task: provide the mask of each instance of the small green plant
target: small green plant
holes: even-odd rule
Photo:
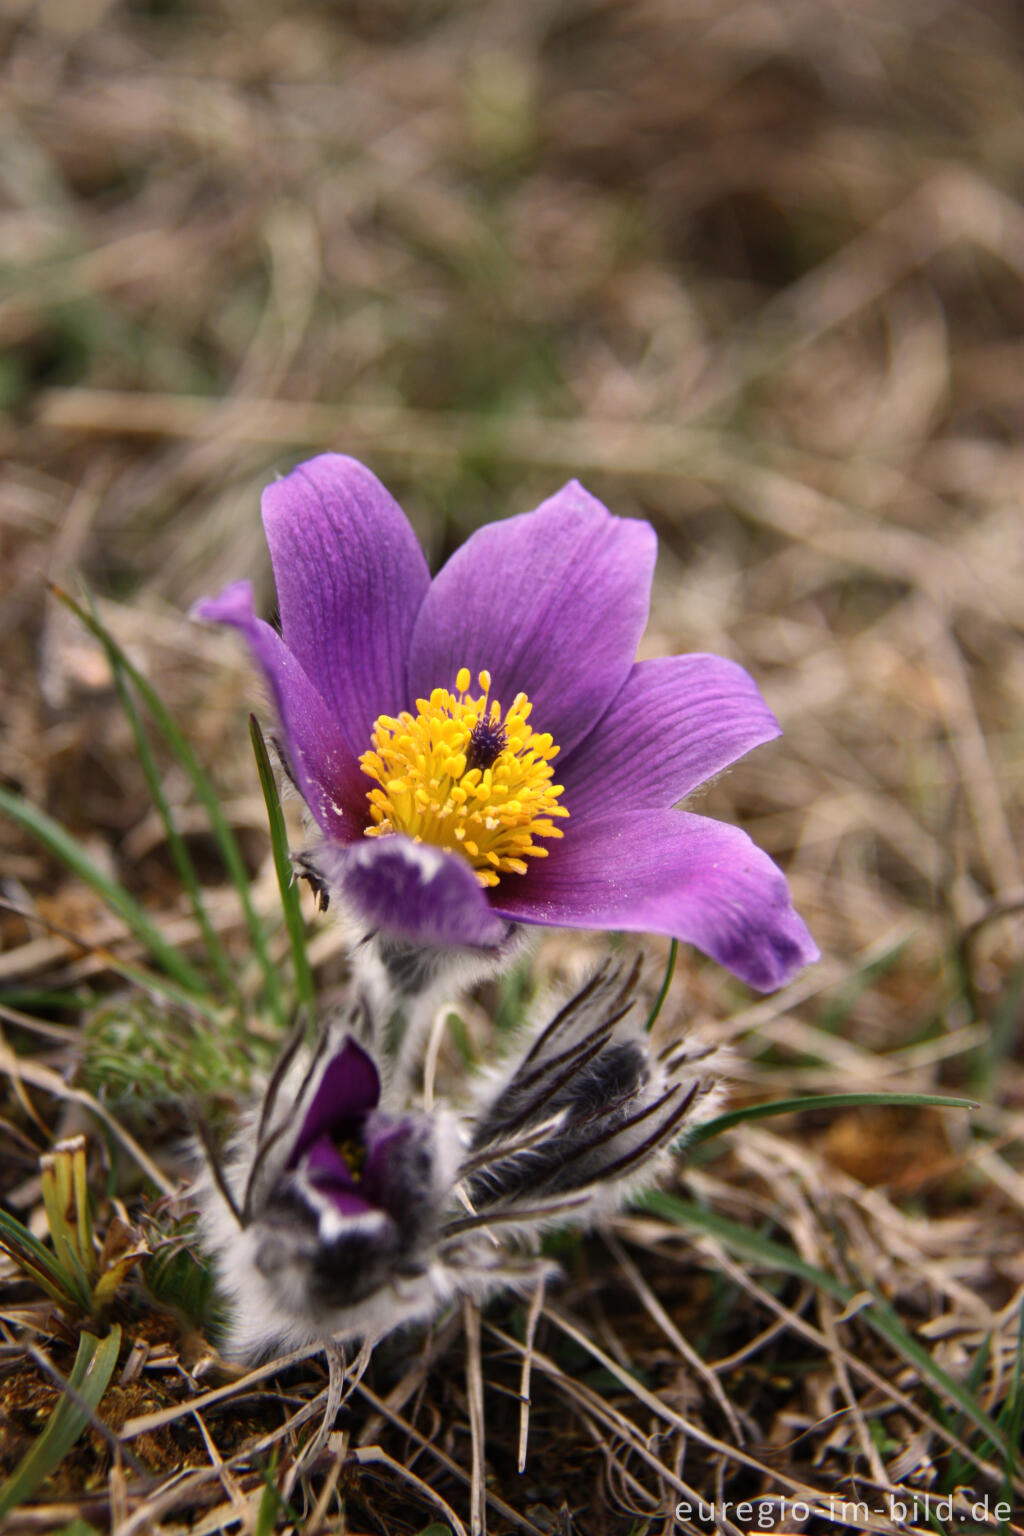
[[[223,1324],[215,1288],[212,1265],[198,1250],[195,1240],[195,1218],[191,1215],[171,1220],[166,1226],[161,1218],[154,1218],[147,1225],[149,1252],[141,1267],[144,1284],[150,1294],[161,1306],[185,1319],[189,1325],[201,1329],[209,1336],[216,1337]]]
[[[225,1041],[217,1031],[179,1011],[171,1016],[165,1006],[141,993],[124,993],[87,1012],[82,1032],[83,1056],[78,1082],[98,1096],[116,1113],[151,1117],[156,1106],[178,1104],[200,1094],[204,1101],[217,1095],[236,1092],[249,1060],[263,1061],[255,1041],[248,1052],[225,1050]]]
[[[0,1521],[20,1504],[26,1501],[56,1468],[79,1438],[102,1399],[116,1367],[121,1341],[121,1329],[115,1325],[102,1341],[88,1332],[81,1333],[76,1359],[67,1383],[70,1392],[59,1399],[43,1431],[9,1477],[0,1487]]]
[[[149,1250],[139,1231],[117,1217],[110,1224],[102,1246],[97,1241],[87,1177],[86,1140],[81,1135],[59,1143],[40,1159],[42,1193],[52,1249],[43,1244],[17,1219],[0,1209],[0,1248],[67,1313],[95,1318],[105,1314],[131,1270]]]

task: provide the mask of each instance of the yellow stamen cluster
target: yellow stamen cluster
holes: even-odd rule
[[[373,825],[366,827],[367,837],[401,833],[423,843],[460,853],[472,865],[482,886],[496,886],[502,873],[527,873],[527,857],[547,857],[548,849],[535,843],[536,837],[559,838],[564,834],[550,819],[568,817],[568,810],[557,803],[564,787],[552,783],[551,761],[559,750],[548,733],[536,733],[528,722],[533,707],[526,695],[519,692],[504,717],[499,701],[490,699],[491,676],[486,670],[477,674],[481,695],[470,698],[471,674],[465,666],[457,673],[455,694],[444,688],[434,688],[428,700],[417,699],[415,715],[405,710],[397,719],[382,714],[373,726],[373,749],[360,757],[361,769],[379,785],[368,793]]]

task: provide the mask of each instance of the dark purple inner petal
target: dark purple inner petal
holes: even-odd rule
[[[339,1151],[332,1136],[326,1134],[317,1138],[305,1151],[302,1162],[312,1181],[318,1187],[328,1184],[341,1188],[354,1190],[356,1186],[355,1176],[349,1164]]]
[[[287,1166],[294,1167],[306,1151],[321,1138],[332,1136],[336,1139],[354,1126],[358,1130],[365,1115],[377,1105],[380,1094],[380,1079],[372,1059],[350,1036],[327,1064],[308,1109]]]
[[[446,945],[494,948],[507,937],[507,925],[493,915],[485,893],[470,865],[462,857],[422,844],[399,834],[364,840],[362,844],[338,851],[337,874],[328,868],[329,877],[337,878],[356,911],[370,927],[430,946]]]
[[[346,1216],[362,1215],[374,1209],[376,1203],[361,1190],[350,1167],[329,1136],[321,1136],[307,1151],[302,1165],[313,1188],[328,1198],[339,1213]]]
[[[331,1181],[313,1177],[311,1182],[321,1195],[326,1197],[334,1208],[340,1215],[348,1217],[357,1217],[373,1212],[376,1208],[354,1192],[336,1185]]]
[[[395,1121],[373,1110],[366,1114],[333,1125],[329,1134],[322,1134],[307,1146],[298,1164],[311,1186],[344,1215],[359,1215],[374,1211],[388,1214],[408,1236],[430,1213],[434,1185],[432,1144],[421,1123],[410,1120]],[[346,1141],[359,1153],[360,1163],[355,1168],[346,1154]]]

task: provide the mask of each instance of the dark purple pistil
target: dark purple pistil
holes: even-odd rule
[[[492,766],[507,745],[507,734],[502,720],[484,716],[478,720],[472,730],[466,752],[466,772],[476,769],[484,770]]]

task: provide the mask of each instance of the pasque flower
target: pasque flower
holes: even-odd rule
[[[553,1267],[538,1255],[540,1234],[550,1225],[588,1225],[608,1217],[670,1167],[669,1149],[691,1134],[718,1104],[720,1063],[711,1048],[685,1039],[656,1052],[640,1023],[637,1001],[638,964],[627,974],[606,962],[548,1021],[541,1016],[523,1025],[491,1068],[460,1085],[461,1108],[425,1107],[402,1093],[386,1066],[386,1022],[363,1002],[323,1031],[311,1051],[304,1046],[301,1027],[293,1033],[259,1103],[245,1116],[222,1159],[210,1150],[195,1189],[204,1243],[214,1257],[228,1310],[225,1353],[246,1358],[329,1339],[375,1342],[402,1325],[427,1320],[460,1295],[482,1299],[501,1287],[530,1287]]]
[[[301,1053],[301,1032],[292,1036],[255,1117],[243,1125],[222,1168],[210,1161],[198,1187],[206,1245],[218,1257],[219,1279],[232,1313],[226,1346],[230,1353],[258,1356],[283,1339],[297,1345],[327,1337],[373,1337],[432,1312],[452,1287],[441,1278],[434,1253],[442,1212],[449,1199],[457,1153],[449,1118],[381,1107],[381,1079],[372,1056],[352,1035],[324,1032],[310,1060]]]
[[[759,990],[777,987],[818,954],[778,868],[738,828],[672,808],[699,785],[780,730],[750,676],[729,660],[704,654],[635,661],[648,610],[657,541],[646,522],[615,517],[574,481],[533,511],[478,529],[431,580],[423,553],[400,507],[371,472],[351,458],[326,454],[299,466],[264,491],[263,516],[277,586],[281,634],[255,616],[250,585],[240,581],[196,608],[200,617],[233,625],[247,640],[270,685],[280,719],[283,755],[322,836],[313,864],[329,890],[340,893],[368,927],[428,945],[499,946],[515,923],[660,932],[693,943]]]

